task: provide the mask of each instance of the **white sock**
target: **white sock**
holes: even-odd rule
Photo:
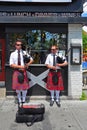
[[[59,101],[59,97],[60,91],[57,90],[55,91],[56,95],[56,101]]]
[[[26,98],[27,90],[22,90],[22,101],[25,102]]]
[[[51,92],[51,100],[54,101],[54,90],[49,91]]]
[[[21,91],[20,90],[16,90],[17,96],[18,98],[18,102],[21,103]]]

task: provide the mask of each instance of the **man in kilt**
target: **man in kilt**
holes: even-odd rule
[[[57,59],[58,55],[57,50],[58,52],[58,47],[56,45],[52,45],[51,48],[51,53],[49,54],[48,55],[45,62],[46,65],[49,70],[48,76],[47,79],[47,89],[50,90],[51,95],[50,106],[53,106],[54,102],[54,98],[56,101],[56,103],[58,107],[60,107],[60,103],[59,98],[60,91],[64,90],[63,80],[61,72],[61,68],[62,66],[66,66],[68,64],[65,58],[64,58],[62,63],[58,63]]]
[[[27,90],[29,87],[29,82],[27,76],[26,69],[30,66],[28,65],[32,64],[33,60],[31,56],[30,55],[30,59],[29,62],[25,64],[24,61],[23,56],[23,52],[25,52],[26,54],[26,52],[22,50],[22,47],[23,43],[19,40],[17,40],[15,44],[16,51],[15,49],[15,51],[11,53],[10,58],[10,62],[9,60],[10,64],[10,67],[12,67],[14,71],[13,71],[12,86],[13,90],[16,90],[17,95],[18,99],[18,103],[20,104],[25,102],[27,91]],[[18,82],[18,77],[20,71],[22,73],[24,78],[23,77],[23,82],[22,83]]]

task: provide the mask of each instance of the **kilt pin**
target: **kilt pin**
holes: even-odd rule
[[[60,91],[64,90],[63,80],[62,75],[60,71],[58,72],[56,72],[57,73],[58,77],[58,84],[56,85],[54,85],[52,81],[52,76],[56,73],[54,72],[51,72],[49,71],[47,79],[47,86],[46,86],[48,90],[62,90]]]
[[[18,77],[18,73],[20,73],[16,70],[13,72],[12,85],[13,90],[25,90],[29,88],[29,82],[27,76],[26,69],[24,72],[24,82],[21,84],[19,83],[17,77]]]

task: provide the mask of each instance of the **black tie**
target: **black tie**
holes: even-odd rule
[[[53,54],[53,65],[54,67],[56,63],[55,62],[55,54]]]
[[[18,65],[21,65],[21,61],[20,54],[20,50],[18,50]]]

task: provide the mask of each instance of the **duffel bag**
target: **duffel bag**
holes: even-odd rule
[[[43,104],[37,104],[33,103],[35,104],[29,104],[31,103],[27,104],[29,103],[25,104],[21,104],[23,105],[19,106],[18,111],[19,114],[44,114],[45,112],[45,105]]]
[[[16,122],[19,123],[26,123],[27,126],[31,126],[34,122],[38,122],[43,120],[44,119],[44,115],[42,114],[37,114],[31,115],[23,114],[19,114],[17,111],[16,116]]]

